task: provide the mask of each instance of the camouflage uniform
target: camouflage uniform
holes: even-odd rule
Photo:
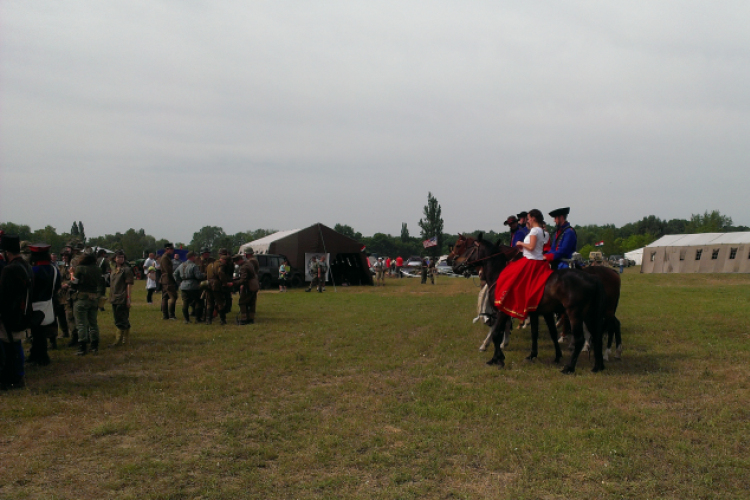
[[[92,352],[98,351],[99,339],[99,332],[97,319],[99,298],[103,293],[103,283],[100,268],[96,265],[96,261],[93,255],[84,255],[76,264],[72,284],[76,291],[76,299],[74,309],[78,331],[79,343],[79,350],[78,354],[82,355],[86,353],[90,341]]]

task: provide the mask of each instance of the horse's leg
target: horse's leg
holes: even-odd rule
[[[490,328],[490,329],[486,338],[479,348],[479,351],[483,352],[486,351],[492,338],[493,328]]]
[[[621,324],[619,320],[614,316],[612,316],[612,323],[614,328],[614,332],[616,343],[616,348],[615,359],[621,359],[622,351],[623,349],[621,335]]]
[[[585,342],[583,328],[583,321],[572,313],[574,311],[568,311],[568,316],[572,332],[575,342],[573,352],[570,361],[562,370],[562,372],[567,374],[574,373],[578,358]]]
[[[555,349],[555,358],[554,363],[557,364],[559,363],[562,357],[562,351],[558,342],[557,334],[557,330],[553,314],[545,314],[544,317],[546,325],[547,325],[552,342]]]
[[[505,356],[502,350],[501,345],[502,333],[505,329],[506,322],[508,318],[505,314],[499,313],[498,318],[493,327],[491,333],[493,343],[495,347],[495,351],[493,357],[486,363],[489,365],[499,365],[499,367],[504,367],[504,362]]]
[[[506,325],[505,331],[503,333],[503,341],[501,345],[501,349],[505,350],[509,344],[512,327],[512,323],[511,318],[508,318]]]
[[[538,355],[538,341],[539,319],[538,314],[531,314],[529,315],[531,326],[532,348],[530,355],[526,357],[526,361],[532,361],[536,359]]]
[[[603,355],[603,341],[602,318],[591,315],[588,320],[589,325],[589,329],[591,333],[591,340],[594,353],[595,364],[592,370],[595,373],[605,369]]]

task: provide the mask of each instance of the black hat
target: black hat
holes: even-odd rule
[[[201,254],[209,253],[210,255],[211,251],[208,247],[206,247],[201,250]]]
[[[114,253],[115,256],[125,256],[125,254],[123,250],[121,249],[117,250]]]
[[[554,217],[561,216],[566,216],[566,218],[570,211],[570,207],[566,207],[564,208],[560,208],[549,212],[549,215],[554,218]]]
[[[518,219],[525,218],[527,217],[528,213],[529,212],[523,211],[517,214]]]
[[[174,249],[174,245],[171,243],[166,243],[164,246],[165,249]]]
[[[20,237],[16,235],[12,235],[4,234],[0,240],[0,249],[10,252],[14,254],[20,254]]]
[[[504,223],[504,225],[508,225],[509,226],[514,223],[517,223],[518,221],[517,217],[512,215],[507,218],[507,219]]]
[[[221,248],[218,252],[219,255],[222,256],[229,256],[229,253],[227,249],[225,248]]]

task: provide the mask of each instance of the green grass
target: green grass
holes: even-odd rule
[[[750,275],[641,275],[634,269],[625,273],[620,311],[625,349],[622,361],[610,361],[602,374],[590,373],[593,362],[583,353],[574,376],[564,376],[551,361],[555,355],[544,327],[540,335],[540,358],[535,364],[522,361],[531,349],[528,330],[514,331],[504,370],[484,365],[490,355],[476,351],[487,329],[473,324],[477,290],[470,279],[440,279],[434,287],[412,279],[388,280],[385,288],[340,288],[320,294],[295,290],[285,294],[261,292],[258,305],[258,323],[253,326],[186,325],[161,320],[158,306],[146,306],[142,282],[138,282],[132,314],[132,345],[80,358],[67,348],[53,353],[50,367],[27,369],[28,390],[0,393],[0,498],[101,499],[372,498],[376,499],[473,498],[553,499],[636,498],[750,498]],[[104,344],[115,338],[110,311],[99,314]]]

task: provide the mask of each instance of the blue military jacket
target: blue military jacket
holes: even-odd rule
[[[511,247],[515,247],[517,241],[523,242],[525,238],[529,233],[529,229],[525,226],[519,226],[518,230],[513,234],[511,242]]]
[[[577,244],[577,234],[567,221],[561,227],[556,230],[552,240],[550,253],[554,255],[553,262],[557,262],[557,269],[569,268],[568,264],[560,261],[560,259],[570,259],[575,251]]]

